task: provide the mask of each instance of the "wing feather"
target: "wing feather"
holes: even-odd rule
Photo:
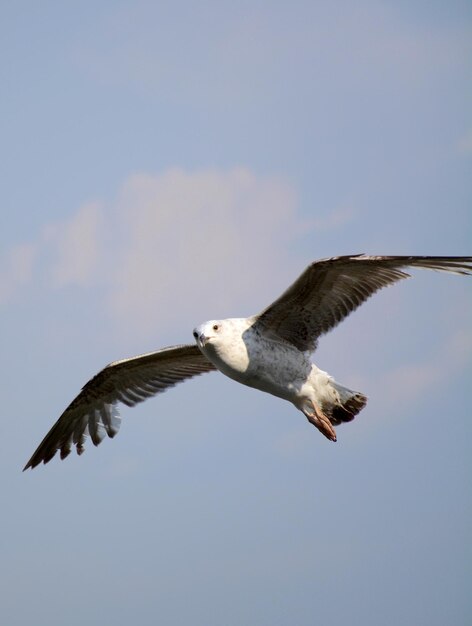
[[[377,291],[409,276],[403,269],[409,267],[435,270],[467,275],[472,273],[472,257],[387,256],[354,255],[329,258],[312,263],[288,289],[273,303],[254,319],[254,328],[273,339],[290,343],[303,351],[314,351],[318,338],[333,328]]]
[[[215,370],[215,366],[205,357],[196,345],[183,345],[165,348],[158,351],[111,363],[90,380],[66,409],[48,433],[24,468],[33,468],[42,462],[47,464],[59,450],[61,459],[66,458],[74,445],[78,454],[83,452],[86,439],[88,435],[96,447],[107,435],[111,438],[117,434],[121,422],[116,404],[120,401],[130,407],[187,379],[197,375]]]

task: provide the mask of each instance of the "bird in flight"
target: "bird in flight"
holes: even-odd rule
[[[233,318],[208,321],[196,327],[193,332],[195,343],[164,348],[157,351],[113,362],[89,380],[53,426],[25,466],[24,470],[50,461],[59,450],[61,459],[67,458],[73,445],[81,455],[88,435],[96,447],[106,435],[112,438],[118,433],[120,422],[117,406],[120,402],[130,407],[191,377],[217,370],[236,381],[289,401],[328,439],[336,441],[334,426],[351,421],[366,404],[367,396],[339,384],[328,374],[317,367],[310,359],[320,337],[333,328],[377,291],[409,276],[405,268],[421,268],[467,275],[472,274],[472,257],[392,256],[353,255],[334,257],[313,262],[281,296],[260,313],[246,318]]]

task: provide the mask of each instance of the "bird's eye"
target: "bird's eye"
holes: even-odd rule
[[[212,328],[213,328],[214,331],[218,331],[219,330],[219,326],[218,324],[214,324]]]
[[[194,338],[196,339],[198,338],[198,334],[195,330],[193,333]]]

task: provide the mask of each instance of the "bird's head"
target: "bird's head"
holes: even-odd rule
[[[230,318],[221,320],[212,320],[202,323],[194,329],[193,335],[199,348],[204,352],[217,352],[226,351],[232,346],[241,343],[243,334],[252,322],[249,318]]]
[[[193,332],[194,337],[199,348],[212,363],[219,369],[231,377],[235,371],[245,371],[248,364],[248,358],[247,349],[243,337],[245,332],[251,324],[251,320],[244,318],[228,318],[228,319],[208,321],[196,327]]]
[[[193,331],[193,335],[199,348],[204,349],[209,344],[216,347],[221,339],[224,337],[227,331],[227,321],[217,320],[211,320],[198,325]]]

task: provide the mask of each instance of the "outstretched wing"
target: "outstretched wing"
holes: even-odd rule
[[[333,328],[378,290],[410,276],[402,269],[409,267],[423,268],[460,274],[472,274],[472,257],[387,256],[354,255],[329,258],[312,263],[288,289],[273,303],[255,318],[254,327],[264,334],[281,341],[289,342],[302,351],[313,351],[320,336]]]
[[[24,468],[33,468],[42,462],[46,463],[53,458],[59,449],[62,460],[69,455],[74,444],[79,455],[83,452],[85,439],[89,434],[94,445],[98,445],[106,435],[112,438],[117,434],[121,422],[116,405],[120,402],[132,406],[189,378],[216,369],[214,365],[205,357],[196,345],[184,345],[165,348],[158,351],[111,363],[88,381],[79,394],[66,409],[48,433]]]

